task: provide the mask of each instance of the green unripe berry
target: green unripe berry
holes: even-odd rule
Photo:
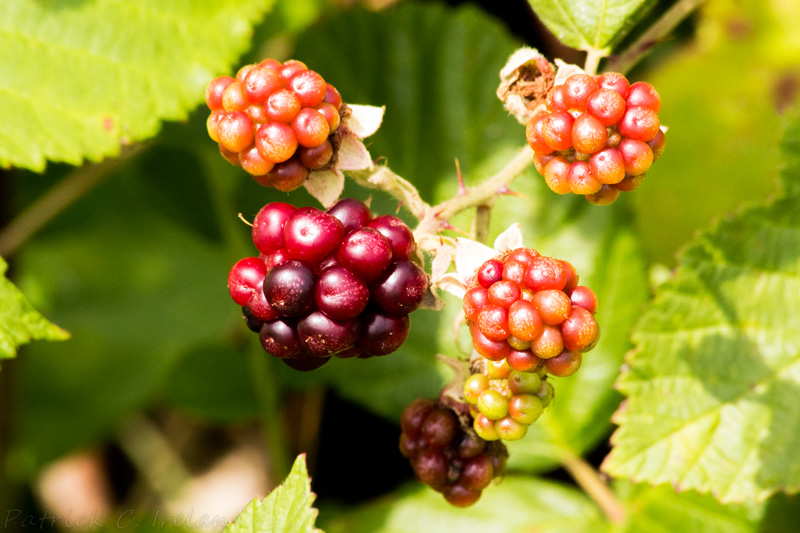
[[[480,373],[476,373],[467,378],[464,385],[464,396],[467,402],[474,405],[478,403],[478,398],[482,392],[489,388],[489,378],[485,375]]]
[[[509,416],[495,422],[495,429],[501,439],[510,441],[522,439],[526,434],[528,429],[528,425],[519,423]]]
[[[474,419],[473,428],[480,438],[487,441],[499,440],[500,436],[495,427],[495,423],[480,412]]]
[[[513,394],[535,394],[541,388],[541,378],[536,372],[522,372],[514,370],[510,372],[508,378],[509,388]]]
[[[494,379],[500,379],[508,377],[511,369],[506,359],[504,359],[497,361],[486,361],[486,370],[485,372],[488,377]]]
[[[554,397],[554,390],[552,384],[545,380],[543,380],[540,389],[536,392],[536,396],[542,401],[543,408],[547,408],[551,402]]]
[[[512,397],[509,402],[509,413],[512,418],[519,423],[529,425],[536,421],[541,415],[544,409],[542,402],[538,397],[532,394],[520,394]]]
[[[491,420],[499,420],[508,415],[508,401],[503,395],[496,391],[489,389],[482,392],[478,397],[477,406],[481,413]]]

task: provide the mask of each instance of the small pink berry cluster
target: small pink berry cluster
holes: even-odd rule
[[[259,63],[247,65],[241,68],[235,77],[221,76],[212,80],[207,87],[205,97],[210,113],[207,123],[208,135],[219,144],[221,154],[232,164],[239,165],[261,185],[288,192],[301,186],[308,176],[310,170],[323,169],[332,162],[337,145],[336,134],[343,110],[342,98],[336,89],[302,62],[291,60],[281,63],[273,59],[267,59]]]
[[[517,248],[498,258],[486,261],[477,269],[473,283],[463,298],[463,307],[469,326],[474,348],[479,357],[473,361],[473,373],[464,384],[464,398],[472,406],[475,432],[485,440],[518,440],[525,436],[529,425],[536,421],[553,398],[553,388],[547,380],[548,374],[564,378],[576,372],[582,363],[582,353],[592,350],[599,338],[599,327],[594,317],[597,307],[597,298],[592,290],[579,284],[579,275],[569,262],[544,256],[529,248]]]
[[[427,275],[412,259],[416,246],[412,231],[399,219],[390,215],[373,216],[368,207],[358,199],[344,198],[325,211],[310,207],[298,208],[287,203],[275,202],[265,205],[255,217],[252,230],[253,243],[260,253],[258,257],[246,257],[237,262],[229,272],[228,287],[232,299],[243,308],[244,319],[250,329],[258,333],[264,350],[297,370],[312,370],[326,364],[333,355],[340,358],[383,356],[397,350],[406,339],[410,328],[409,314],[420,306],[428,287]]]
[[[553,88],[547,96],[545,108],[533,116],[527,125],[526,134],[528,143],[535,153],[534,163],[550,189],[559,194],[573,193],[583,195],[593,204],[606,205],[615,201],[621,191],[631,191],[641,184],[647,171],[665,149],[665,136],[661,129],[658,115],[661,105],[660,97],[652,86],[641,81],[631,85],[623,75],[616,73],[605,73],[598,76],[583,74],[572,75],[564,83]]]

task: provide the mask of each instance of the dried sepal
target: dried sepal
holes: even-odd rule
[[[500,72],[501,82],[497,90],[497,96],[503,103],[506,110],[510,113],[522,124],[527,124],[538,106],[543,105],[547,95],[554,85],[555,68],[543,55],[533,48],[523,47],[512,54]]]

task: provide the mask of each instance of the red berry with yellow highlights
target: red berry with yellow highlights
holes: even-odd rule
[[[623,75],[616,73],[605,73],[595,77],[582,73],[569,76],[563,84],[553,87],[545,100],[544,109],[536,112],[526,126],[526,137],[529,145],[534,152],[534,164],[550,189],[558,194],[580,194],[596,205],[607,205],[614,202],[621,192],[632,191],[643,183],[645,172],[663,152],[666,142],[658,115],[661,108],[661,99],[654,87],[644,82],[637,82],[631,85]]]

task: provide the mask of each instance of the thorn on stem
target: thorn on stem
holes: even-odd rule
[[[459,197],[467,194],[467,188],[466,188],[460,166],[459,160],[456,157],[455,161],[458,183],[458,191],[457,196]]]
[[[527,197],[526,196],[516,191],[511,190],[507,185],[504,185],[498,189],[497,192],[499,194],[513,196],[525,199]]]

